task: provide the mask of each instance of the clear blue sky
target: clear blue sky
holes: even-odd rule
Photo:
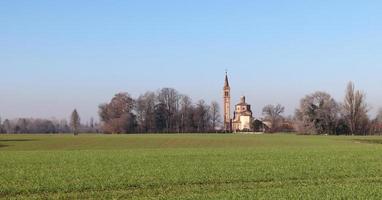
[[[108,101],[116,92],[127,91],[135,97],[148,90],[155,90],[162,87],[173,87],[197,100],[221,100],[225,69],[229,69],[234,102],[238,101],[240,95],[245,95],[254,108],[255,116],[259,118],[261,109],[267,103],[280,103],[286,106],[288,114],[292,114],[302,96],[317,90],[327,91],[341,102],[346,84],[351,80],[355,82],[357,87],[367,93],[368,101],[374,111],[382,106],[382,0],[340,0],[263,1],[203,0],[183,1],[179,0],[95,1],[77,1],[1,0],[0,7],[0,114],[3,118],[24,117],[48,117],[66,118],[73,108],[77,108],[85,120],[97,115],[97,104]]]

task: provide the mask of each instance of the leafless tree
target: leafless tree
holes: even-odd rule
[[[282,114],[284,113],[285,109],[286,108],[279,104],[275,105],[267,105],[263,108],[262,112],[265,120],[270,122],[271,123],[271,127],[269,127],[269,131],[271,132],[275,132],[278,131],[283,120],[283,118]]]
[[[95,118],[91,117],[89,122],[89,126],[91,129],[95,128],[95,124],[94,119]]]
[[[342,106],[343,115],[348,125],[351,134],[359,134],[364,133],[365,135],[365,124],[369,122],[367,121],[369,120],[367,115],[368,111],[367,105],[365,99],[365,94],[359,90],[355,90],[355,88],[354,83],[350,82],[349,83],[347,87],[346,92],[346,93],[343,105]]]
[[[1,116],[0,119],[0,133],[5,133],[5,131],[3,127],[3,124]]]
[[[62,120],[60,120],[58,121],[56,127],[57,125],[57,132],[62,133],[66,133],[70,132],[70,126],[68,125],[68,121],[64,119]]]
[[[307,133],[326,134],[334,134],[336,131],[336,125],[338,120],[339,112],[339,107],[335,100],[328,94],[324,92],[316,92],[312,94],[307,96],[301,100],[300,104],[300,108],[296,110],[296,117],[300,126],[298,126],[298,131]]]
[[[10,120],[6,119],[5,119],[3,123],[3,127],[5,131],[5,132],[9,134],[9,133],[13,133],[12,128],[12,124],[11,126]]]
[[[168,131],[166,129],[167,125],[166,120],[166,111],[167,113],[166,106],[164,104],[160,103],[159,102],[156,106],[155,104],[155,109],[154,113],[155,117],[155,131],[161,133]]]
[[[18,118],[14,119],[9,119],[5,120],[3,124],[3,128],[2,132],[7,133],[23,133],[27,134],[32,133],[72,133],[72,130],[67,121],[68,120],[47,119],[25,118]],[[79,126],[79,132],[84,131],[89,132],[87,133],[92,133],[97,131],[95,127],[93,130],[90,126],[88,126],[81,124],[81,126]],[[6,128],[7,127],[6,129],[4,128],[4,124]]]
[[[172,132],[177,128],[176,123],[177,125],[178,120],[176,117],[176,115],[179,109],[179,103],[180,97],[179,92],[172,88],[164,88],[162,89],[161,89],[158,95],[158,99],[161,104],[165,106],[166,110],[165,114],[166,122],[166,131],[168,132]]]
[[[210,124],[211,117],[210,116],[210,107],[203,101],[205,100],[200,100],[197,104],[195,110],[194,119],[197,125],[197,132],[206,132],[210,130],[211,129]]]
[[[155,114],[156,96],[154,92],[146,92],[145,94],[140,96],[136,101],[136,107],[138,126],[139,132],[151,132],[155,131]]]
[[[382,109],[381,107],[378,111],[376,118],[377,121],[382,123]]]
[[[26,133],[28,130],[28,124],[27,119],[23,118],[19,119],[18,120],[17,125],[19,128],[19,133]]]
[[[220,109],[219,105],[216,101],[212,101],[214,102],[211,102],[210,111],[211,120],[212,124],[212,130],[216,130],[216,129],[220,123],[221,122]]]
[[[180,101],[180,125],[180,131],[183,133],[192,131],[192,114],[193,108],[192,101],[190,97],[186,95],[182,95]]]
[[[371,121],[370,128],[371,126],[370,134],[377,135],[381,135],[382,133],[382,109],[379,109],[378,113],[377,114],[377,115],[374,120]]]
[[[102,128],[105,133],[127,133],[135,131],[136,123],[136,117],[133,113],[134,103],[135,103],[128,93],[117,93],[114,97],[109,104],[103,104],[99,106],[99,112],[101,120],[103,123]]]

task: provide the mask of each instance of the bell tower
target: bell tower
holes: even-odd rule
[[[225,77],[225,81],[223,90],[224,94],[224,131],[229,132],[233,131],[232,130],[231,115],[230,116],[231,110],[231,103],[230,88],[227,71],[226,72]]]

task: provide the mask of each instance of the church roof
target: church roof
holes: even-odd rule
[[[246,106],[251,105],[246,103],[246,102],[241,102],[235,105],[238,106]]]

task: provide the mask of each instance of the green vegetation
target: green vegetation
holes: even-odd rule
[[[76,137],[72,135],[0,135],[0,197],[7,199],[132,199],[307,199],[382,199],[382,146],[379,137],[353,137],[274,135],[194,135],[81,135]]]

